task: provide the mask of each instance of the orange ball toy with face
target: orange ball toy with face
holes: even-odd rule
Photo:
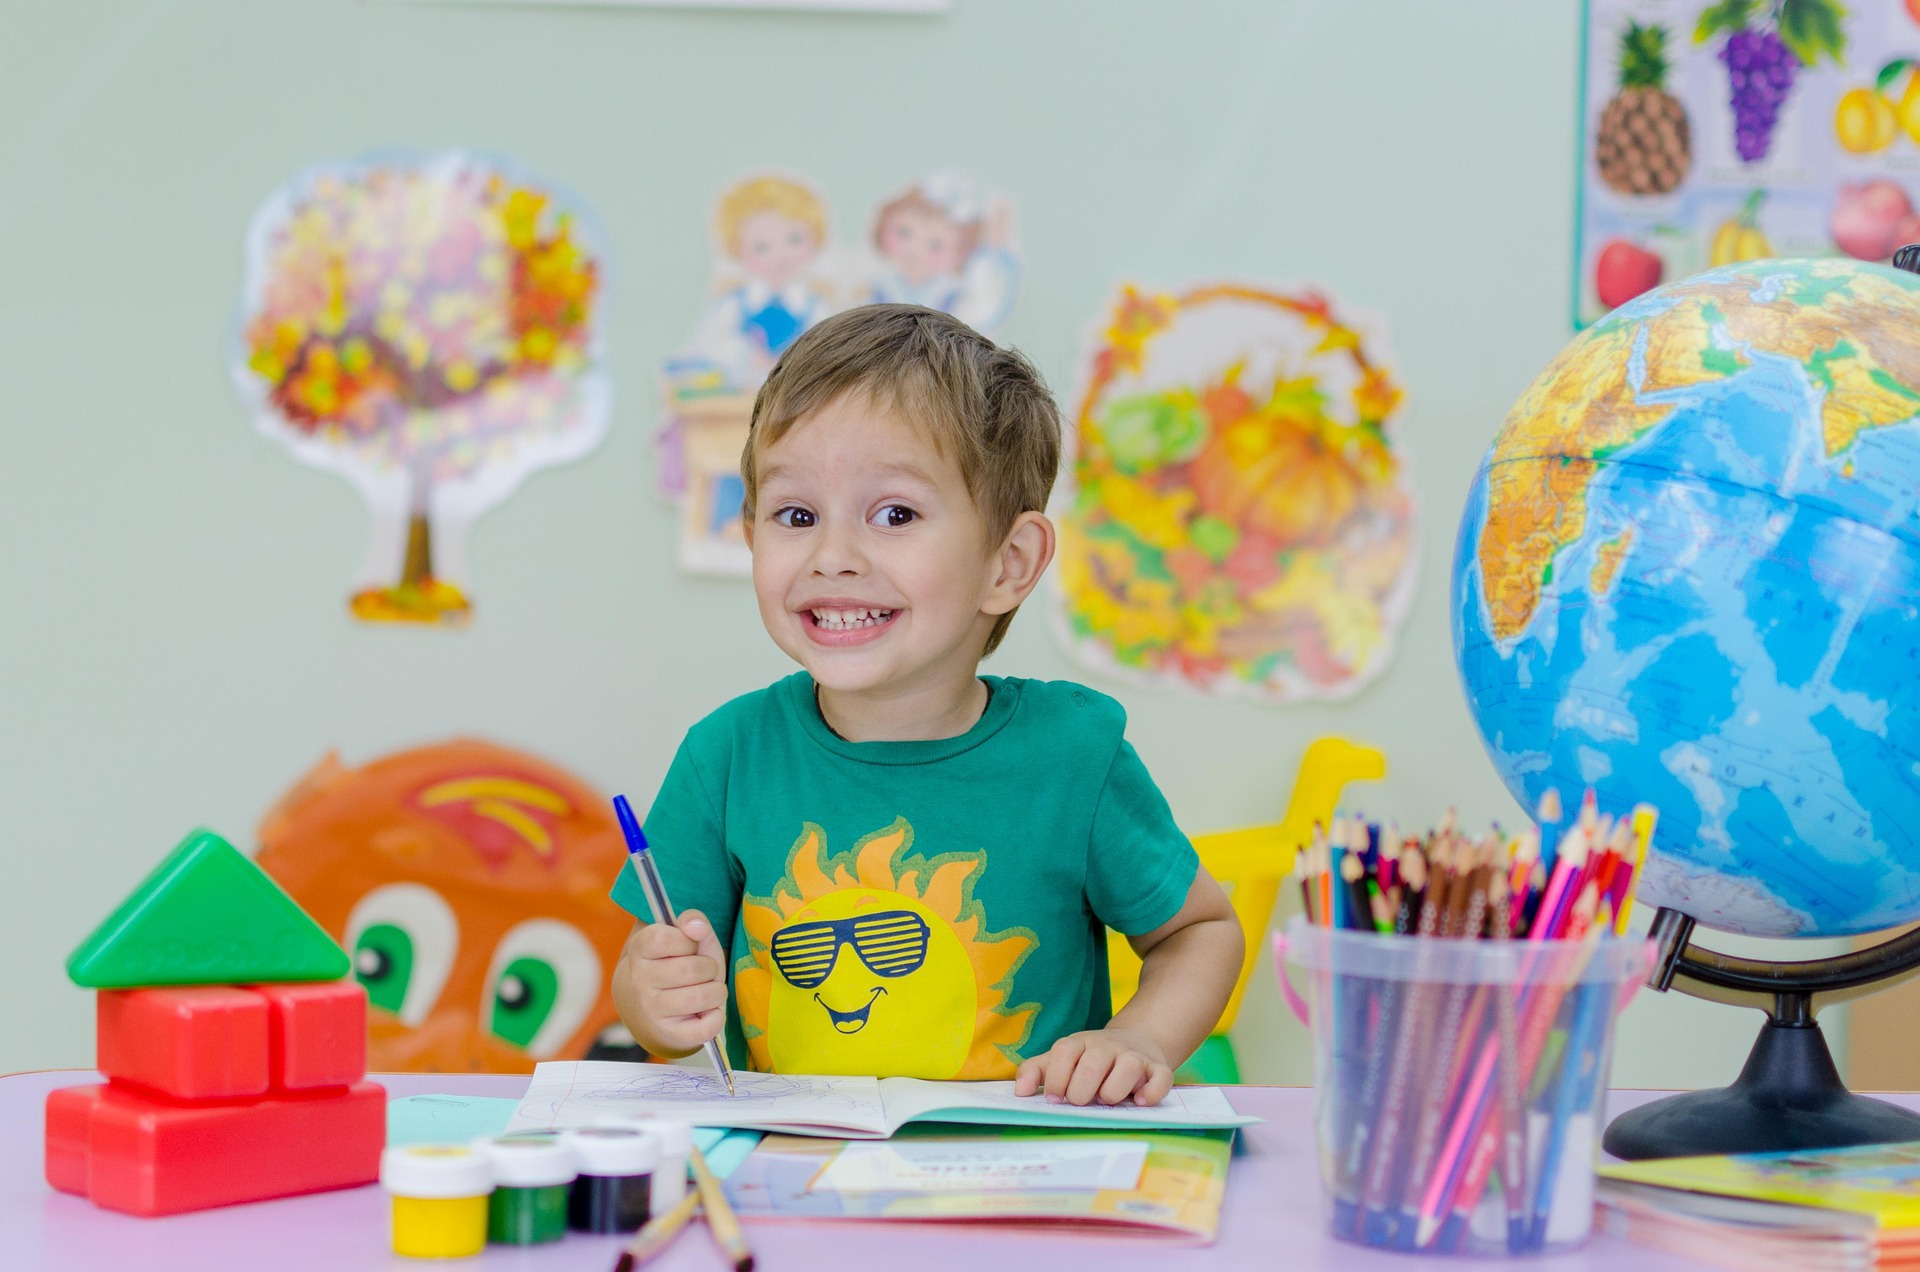
[[[627,856],[608,802],[574,776],[523,753],[480,741],[461,740],[397,753],[354,770],[330,754],[271,810],[260,827],[259,864],[348,951],[371,1005],[368,1062],[373,1071],[527,1072],[539,1059],[580,1057],[618,1019],[609,992],[610,975],[633,920],[611,901],[607,892]]]

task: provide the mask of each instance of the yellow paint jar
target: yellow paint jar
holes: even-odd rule
[[[411,1145],[387,1148],[382,1154],[380,1182],[392,1196],[392,1250],[399,1255],[418,1258],[460,1258],[478,1254],[486,1245],[489,1195],[493,1185],[491,1162],[486,1152],[466,1145]]]

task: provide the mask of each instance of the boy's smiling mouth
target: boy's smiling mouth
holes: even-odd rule
[[[856,645],[875,639],[893,623],[901,611],[896,609],[835,603],[813,605],[800,608],[798,614],[810,638],[817,644],[835,646]]]

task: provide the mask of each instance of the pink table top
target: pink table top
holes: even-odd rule
[[[1096,1267],[1106,1272],[1228,1267],[1350,1270],[1524,1266],[1561,1270],[1635,1268],[1637,1272],[1666,1272],[1700,1265],[1599,1234],[1575,1254],[1527,1261],[1426,1260],[1338,1243],[1322,1231],[1310,1126],[1312,1092],[1302,1088],[1238,1087],[1227,1089],[1235,1107],[1268,1120],[1245,1131],[1231,1169],[1219,1242],[1212,1247],[1180,1247],[1136,1237],[1050,1233],[1007,1227],[838,1222],[766,1221],[748,1223],[759,1266],[767,1272],[795,1269],[909,1268],[916,1272],[1012,1272],[1025,1268]],[[42,1176],[42,1105],[47,1091],[97,1079],[90,1071],[54,1071],[0,1076],[0,1245],[6,1266],[53,1272],[121,1268],[143,1272],[204,1272],[208,1268],[312,1270],[379,1269],[413,1272],[436,1265],[399,1258],[388,1251],[387,1197],[374,1186],[154,1219],[123,1216],[49,1189]],[[450,1266],[495,1269],[610,1269],[624,1240],[572,1234],[552,1246],[489,1249],[482,1256]],[[478,1075],[393,1075],[378,1078],[394,1096],[433,1093],[515,1097],[525,1089],[525,1077]],[[726,1272],[727,1266],[702,1231],[690,1231],[651,1267],[664,1272]],[[1616,1091],[1610,1109],[1616,1114],[1659,1093]],[[1920,1108],[1920,1096],[1896,1100]]]

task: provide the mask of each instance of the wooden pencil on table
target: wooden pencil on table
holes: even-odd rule
[[[730,1205],[718,1180],[712,1173],[699,1149],[695,1147],[690,1150],[689,1159],[707,1222],[716,1243],[737,1272],[752,1272],[754,1257],[747,1243],[740,1224]]]

